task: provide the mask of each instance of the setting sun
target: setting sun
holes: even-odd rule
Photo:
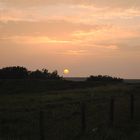
[[[69,74],[71,72],[67,69],[64,69],[63,73],[65,74]]]

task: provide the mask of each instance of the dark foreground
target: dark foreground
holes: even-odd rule
[[[8,80],[0,82],[0,140],[133,140],[131,139],[140,140],[140,84],[138,83],[129,84],[123,83],[114,83],[110,84],[102,83],[87,83],[79,82],[57,83],[53,81],[49,83],[45,81],[26,81]]]

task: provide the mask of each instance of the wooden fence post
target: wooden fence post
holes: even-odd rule
[[[132,121],[134,118],[134,95],[132,93],[130,96],[130,115]]]
[[[86,105],[87,104],[83,103],[81,105],[81,120],[82,128],[82,132],[85,132],[86,130]]]
[[[45,140],[45,136],[44,123],[45,123],[44,120],[44,113],[45,112],[41,111],[39,113],[39,122],[40,136],[40,140]]]
[[[115,102],[114,98],[111,98],[110,103],[110,126],[113,127],[114,123],[114,112],[115,106]]]

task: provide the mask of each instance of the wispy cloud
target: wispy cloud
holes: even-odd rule
[[[92,53],[87,50],[68,50],[64,52],[60,52],[59,54],[70,55],[78,55],[76,56],[85,55],[91,55]]]
[[[52,39],[46,36],[38,36],[40,37],[32,36],[10,36],[12,37],[8,37],[0,38],[2,40],[9,41],[21,44],[66,44],[71,42],[72,41],[64,40],[58,40]]]
[[[131,6],[139,7],[140,5],[140,1],[138,0],[126,0],[128,1],[122,0],[124,1],[120,0],[75,0],[77,1],[73,0],[66,0],[68,1],[64,0],[29,0],[31,1],[25,0],[5,0],[1,2],[4,3],[7,5],[20,6],[20,7],[27,6],[25,7],[30,6],[30,7],[32,6],[47,5],[51,5],[66,4],[85,5],[94,5],[103,6],[107,6],[111,7],[110,6],[114,8],[115,7],[133,7]]]
[[[140,33],[140,32],[128,30],[118,27],[112,27],[108,28],[108,27],[106,28],[101,28],[97,30],[85,31],[75,31],[77,32],[73,33],[73,36],[84,41],[89,43],[94,42],[94,43],[97,42],[95,43],[100,42],[117,42],[124,39],[124,40],[127,39],[133,38],[137,37],[135,38],[139,37]]]
[[[76,23],[79,22],[91,24],[98,21],[99,20],[109,20],[113,19],[113,20],[117,18],[118,19],[129,19],[133,18],[138,17],[140,16],[140,9],[139,9],[135,7],[122,8],[120,7],[113,8],[109,6],[103,7],[91,5],[80,5],[68,4],[64,4],[60,3],[59,5],[43,5],[35,7],[31,7],[27,8],[23,7],[24,8],[18,7],[19,8],[11,7],[7,7],[6,5],[1,9],[0,10],[1,16],[0,20],[3,21],[23,21],[38,21],[57,20],[63,20],[72,22]]]

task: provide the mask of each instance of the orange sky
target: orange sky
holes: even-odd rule
[[[63,73],[63,69],[67,68],[71,71],[68,76],[87,76],[93,74],[93,75],[104,74],[126,78],[140,78],[140,0],[83,0],[66,0],[29,0],[31,1],[23,0],[1,0],[0,3],[0,67],[18,65],[27,67],[29,69],[46,68],[51,71],[57,69],[61,76]]]

